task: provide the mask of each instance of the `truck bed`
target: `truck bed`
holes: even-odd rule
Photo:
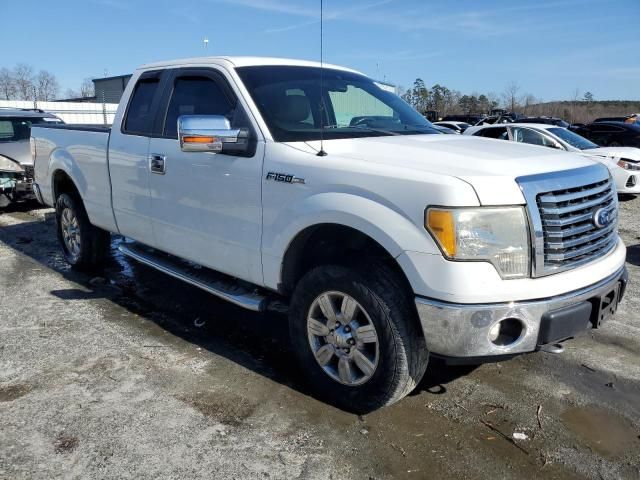
[[[36,148],[35,178],[46,204],[53,205],[54,201],[53,189],[57,171],[64,172],[74,179],[90,220],[92,224],[111,231],[117,231],[111,207],[111,189],[108,159],[108,147],[111,127],[82,125],[32,125],[31,136]]]

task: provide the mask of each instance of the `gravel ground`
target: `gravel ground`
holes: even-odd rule
[[[0,478],[111,478],[326,479],[449,478],[640,479],[640,198],[621,202],[621,233],[627,245],[630,287],[616,317],[603,327],[569,342],[563,355],[539,353],[478,367],[449,367],[433,362],[419,389],[400,403],[363,417],[348,414],[311,398],[288,350],[286,318],[277,312],[255,314],[235,308],[178,281],[121,258],[116,252],[101,278],[71,272],[58,253],[51,210],[22,207],[0,213]]]

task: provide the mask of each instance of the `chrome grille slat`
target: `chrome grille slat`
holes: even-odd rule
[[[586,196],[590,196],[607,191],[611,187],[607,183],[598,186],[588,190],[580,190],[576,192],[569,193],[563,194],[555,194],[551,193],[542,195],[539,198],[541,203],[555,203],[569,201],[583,198]]]
[[[604,229],[598,230],[593,230],[587,235],[581,235],[567,240],[559,241],[545,241],[545,250],[558,250],[571,248],[579,246],[583,244],[588,243],[603,237],[615,229],[615,223]]]
[[[579,203],[573,203],[566,206],[553,208],[540,206],[542,216],[549,215],[556,215],[560,216],[569,213],[588,209],[608,203],[609,201],[613,199],[613,193],[611,190],[604,196],[595,198]],[[562,204],[566,202],[558,202]]]
[[[611,180],[607,179],[574,186],[567,189],[535,192],[535,196],[542,233],[538,247],[542,253],[539,257],[542,261],[537,270],[538,274],[546,274],[577,267],[593,260],[613,249],[617,242],[617,194]],[[597,227],[594,221],[595,212],[604,208],[610,215],[610,224],[602,228]]]
[[[545,252],[545,257],[547,261],[553,262],[570,260],[570,259],[588,254],[600,249],[608,244],[610,241],[610,237],[604,237],[596,241],[575,249],[565,249],[565,253],[555,253]]]

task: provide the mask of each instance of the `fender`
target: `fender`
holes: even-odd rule
[[[365,197],[341,192],[324,192],[310,196],[287,210],[286,218],[281,214],[271,226],[265,226],[263,234],[263,264],[265,286],[275,289],[281,280],[281,264],[285,254],[291,243],[299,233],[309,227],[320,224],[337,224],[353,228],[370,237],[382,246],[392,257],[397,258],[406,250],[417,251],[428,254],[440,255],[439,249],[426,230],[420,228],[400,212]],[[393,224],[393,229],[384,228]]]

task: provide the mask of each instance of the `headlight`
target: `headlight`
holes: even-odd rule
[[[634,162],[624,159],[620,159],[617,163],[618,166],[624,169],[629,170],[640,170],[640,164],[637,163],[639,162]]]
[[[485,207],[483,208],[429,208],[426,213],[425,226],[434,237],[445,255],[448,259],[464,261],[486,261],[492,263],[502,277],[506,279],[529,277],[530,256],[528,228],[524,207]]]
[[[0,171],[10,172],[15,173],[22,173],[25,171],[20,164],[4,156],[0,155]]]

